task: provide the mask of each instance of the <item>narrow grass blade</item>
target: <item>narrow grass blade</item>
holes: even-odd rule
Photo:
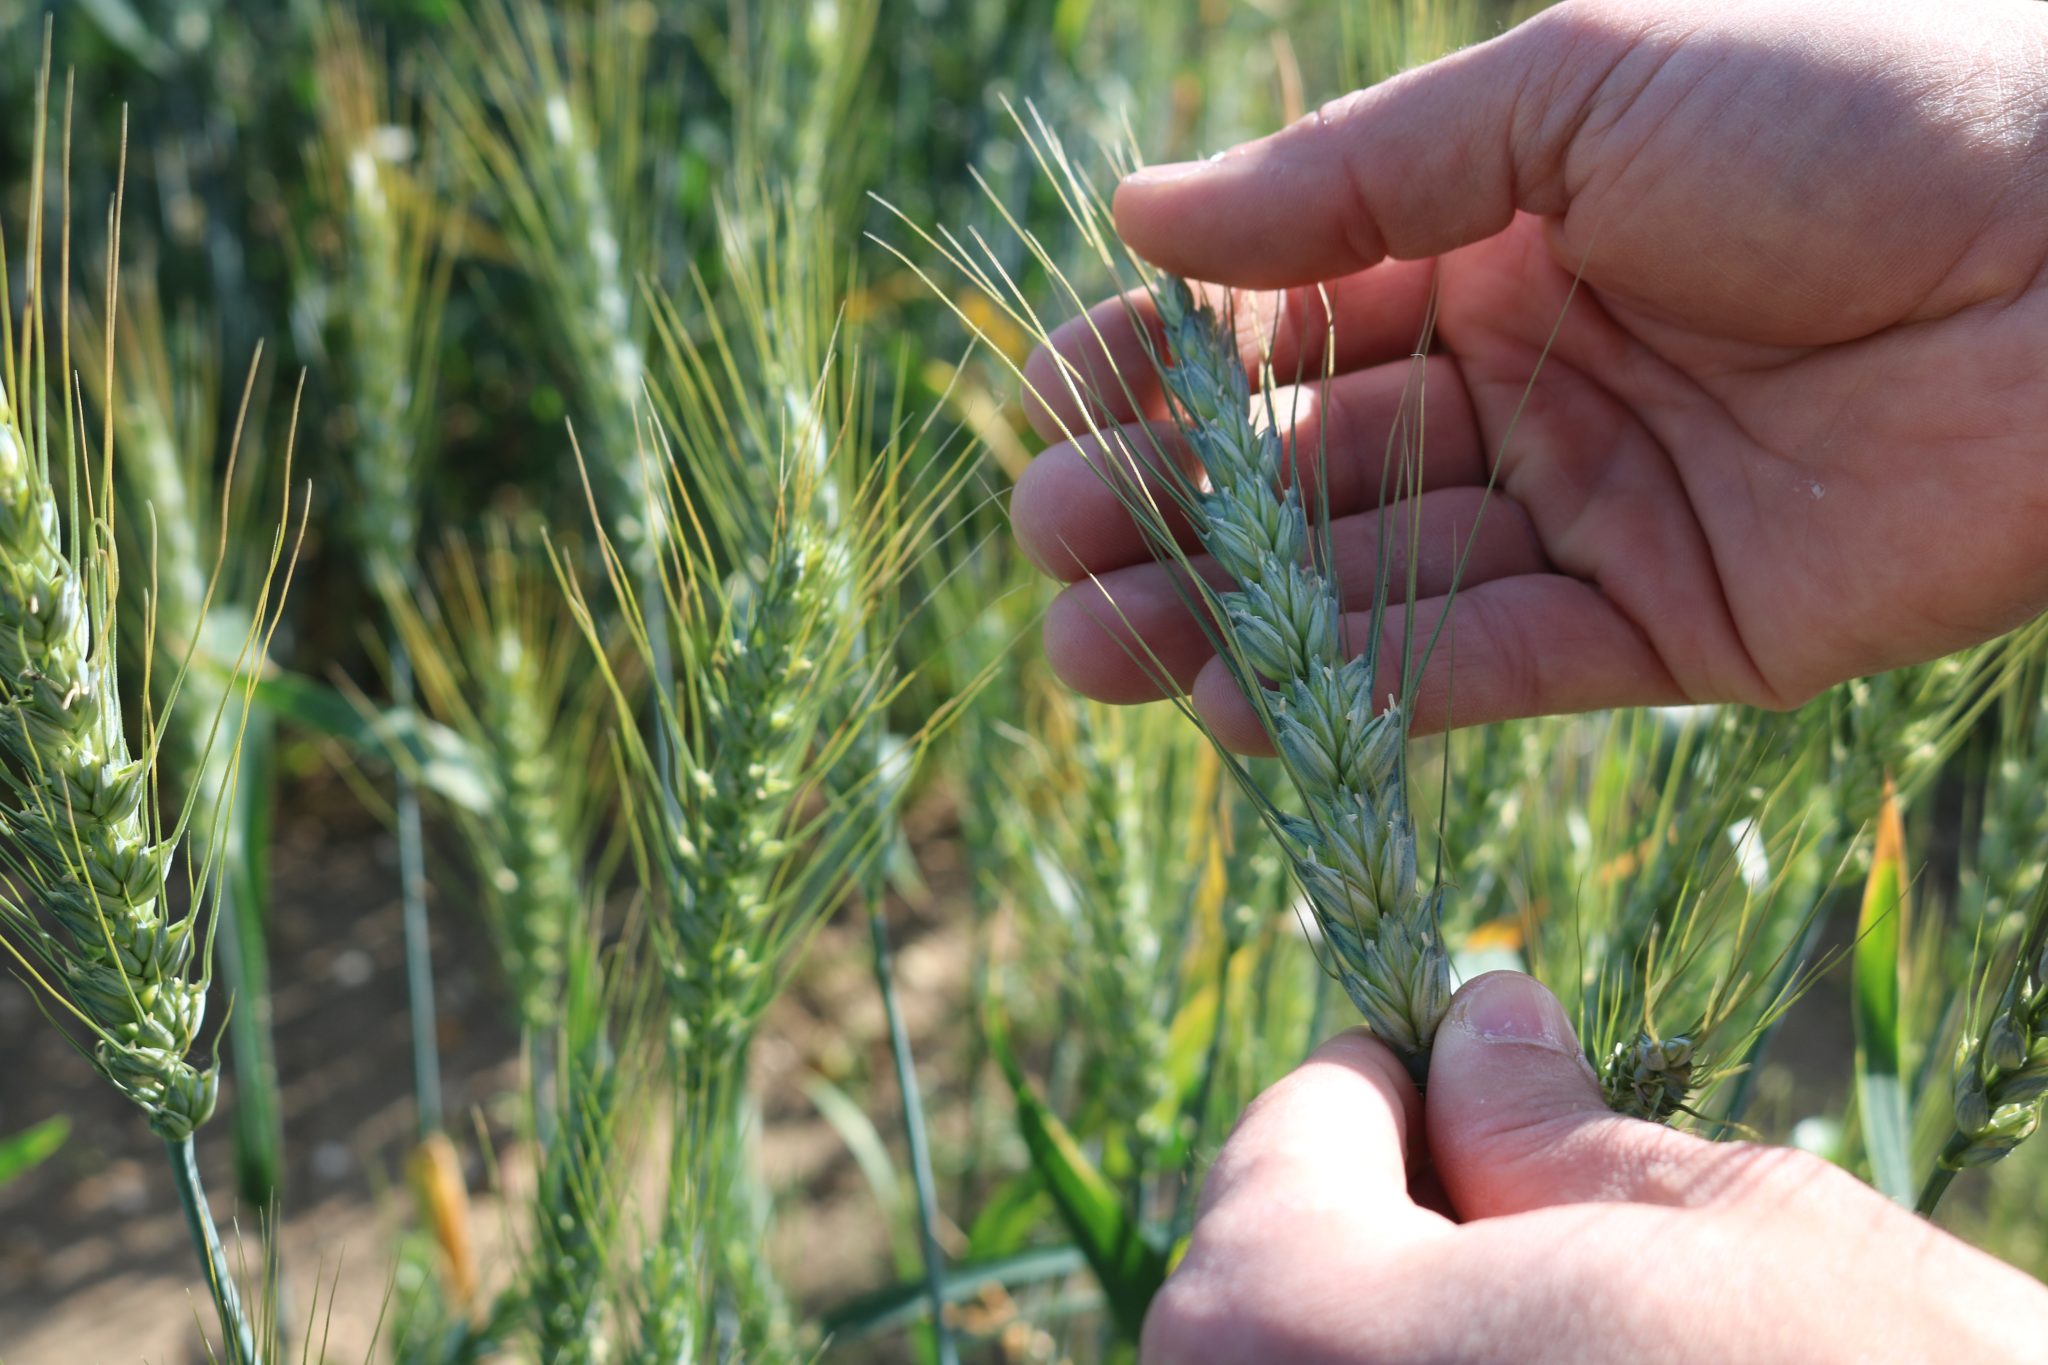
[[[1902,1079],[1904,1044],[1900,1003],[1908,902],[1903,824],[1895,792],[1887,791],[1878,817],[1875,847],[1858,918],[1858,935],[1852,963],[1852,1004],[1856,1041],[1855,1076],[1858,1107],[1874,1182],[1883,1193],[1905,1207],[1912,1207],[1916,1193],[1912,1172],[1908,1107]]]
[[[1011,1289],[1070,1276],[1089,1266],[1089,1259],[1079,1247],[1067,1245],[1028,1250],[1002,1258],[958,1264],[944,1274],[944,1297],[949,1304],[969,1301],[991,1286]],[[823,1314],[819,1324],[827,1338],[857,1339],[897,1328],[914,1320],[924,1310],[928,1289],[921,1275],[861,1296]]]
[[[990,1049],[1009,1082],[1016,1102],[1018,1127],[1035,1167],[1100,1283],[1120,1337],[1136,1342],[1148,1307],[1164,1281],[1168,1265],[1165,1250],[1138,1224],[1112,1185],[1089,1159],[1064,1123],[1044,1104],[1023,1071],[1011,1043],[1006,1022],[992,1012],[985,1026]]]
[[[277,672],[260,679],[254,687],[255,701],[279,718],[338,741],[359,756],[406,765],[417,785],[468,811],[488,812],[493,797],[485,766],[460,734],[405,707],[395,707],[376,714],[337,690],[302,675]]]
[[[69,1135],[71,1120],[59,1114],[0,1141],[0,1188],[45,1161],[61,1147]]]

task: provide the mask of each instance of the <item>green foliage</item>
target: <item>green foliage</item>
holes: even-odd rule
[[[1880,810],[1870,868],[1857,921],[1857,943],[1852,956],[1853,1014],[1857,1042],[1856,1077],[1858,1108],[1877,1186],[1895,1200],[1907,1204],[1914,1196],[1903,1074],[1904,1033],[1900,997],[1909,933],[1909,877],[1902,820],[1895,800],[1887,798]]]
[[[1191,589],[1281,743],[1273,761],[1220,756],[1175,707],[1120,712],[1063,695],[1028,649],[1046,594],[1006,537],[1002,500],[1034,449],[1014,393],[1026,349],[1070,311],[1144,275],[1107,232],[1100,192],[1130,144],[1159,159],[1204,154],[1492,30],[1515,8],[1479,0],[1384,0],[1337,7],[904,0],[668,6],[637,0],[373,0],[360,6],[131,0],[62,7],[52,31],[78,82],[72,260],[96,258],[130,106],[127,269],[60,325],[55,180],[0,176],[29,250],[14,258],[0,414],[0,759],[11,886],[0,934],[49,1013],[166,1137],[235,1352],[279,1356],[277,1324],[241,1331],[185,1141],[213,1101],[200,1012],[224,1009],[246,1195],[278,1185],[277,1098],[265,1088],[266,938],[300,908],[264,896],[279,745],[319,737],[402,830],[417,796],[446,933],[487,937],[528,1066],[490,1124],[531,1185],[506,1182],[509,1254],[472,1290],[453,1269],[463,1225],[409,1231],[385,1335],[395,1359],[805,1359],[819,1351],[1111,1358],[1127,1350],[1188,1226],[1204,1169],[1239,1109],[1359,1005],[1417,1057],[1455,979],[1498,966],[1533,970],[1563,998],[1615,1108],[1717,1137],[1831,1131],[1830,1153],[1899,1198],[1915,1192],[1957,1227],[2038,1271],[2043,917],[2048,840],[2047,628],[1836,690],[1790,716],[1732,707],[1532,720],[1410,743],[1403,714],[1373,720],[1371,664],[1347,664],[1326,610],[1324,530],[1283,485],[1288,453],[1246,415],[1256,385],[1193,296],[1167,284],[1166,378],[1211,476],[1171,490],[1238,582]],[[864,913],[964,959],[959,988],[885,971],[891,1048],[831,1019],[809,1083],[885,1207],[871,1290],[834,1309],[792,1293],[770,1251],[770,1221],[803,1218],[758,1159],[780,1101],[756,1072],[816,939]],[[39,165],[42,117],[10,120],[8,167]],[[0,84],[29,111],[34,51],[0,54]],[[50,1138],[47,1126],[0,1145],[0,1174]],[[302,413],[312,489],[281,458]],[[438,1217],[461,1224],[461,1176],[443,1171]],[[303,590],[281,630],[276,589],[293,561]],[[196,908],[180,914],[160,892],[182,867]]]
[[[19,1178],[48,1159],[60,1149],[70,1133],[71,1121],[59,1114],[0,1140],[0,1187]]]
[[[987,1023],[992,1051],[1012,1088],[1018,1110],[1018,1121],[1034,1167],[1102,1286],[1120,1335],[1135,1342],[1148,1304],[1164,1281],[1167,1267],[1166,1249],[1134,1218],[1113,1187],[1081,1149],[1073,1135],[1041,1101],[1026,1078],[1001,1025],[992,1020]]]

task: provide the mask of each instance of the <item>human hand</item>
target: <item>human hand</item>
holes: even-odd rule
[[[1190,1248],[1147,1316],[1141,1354],[1144,1364],[1406,1362],[1797,1362],[2039,1359],[2048,1346],[2048,1289],[1895,1206],[1833,1165],[1794,1150],[1709,1141],[1609,1112],[1559,1003],[1531,977],[1493,972],[1459,991],[1436,1041],[1425,1101],[1390,1051],[1359,1030],[1340,1035],[1253,1104],[1211,1168]]]
[[[1456,597],[1454,626],[1423,680],[1416,723],[1442,726],[1453,674],[1457,723],[1630,704],[1728,700],[1788,707],[1843,679],[1944,654],[2016,626],[2048,607],[2048,116],[2048,9],[2029,0],[1886,3],[1798,0],[1569,0],[1499,38],[1334,102],[1301,123],[1212,161],[1144,170],[1117,190],[1117,229],[1163,269],[1260,293],[1239,297],[1242,335],[1270,334],[1276,373],[1312,380],[1277,401],[1309,454],[1326,441],[1329,500],[1351,640],[1362,643],[1372,585],[1383,455],[1434,279],[1441,306],[1426,378],[1426,448],[1417,561],[1423,619],[1438,615],[1497,453],[1499,477]],[[1132,522],[1075,443],[1049,447],[1018,482],[1012,512],[1019,540],[1040,564],[1069,583],[1044,624],[1049,658],[1071,686],[1107,701],[1157,696],[1131,631],[1233,748],[1265,748],[1258,721]],[[1166,408],[1121,301],[1092,316],[1139,406],[1118,402],[1114,420],[1163,419]],[[1046,438],[1085,429],[1043,351],[1027,367]],[[1078,319],[1053,339],[1082,372],[1105,379],[1102,348]],[[1319,386],[1325,316],[1315,285],[1334,301],[1335,378]]]

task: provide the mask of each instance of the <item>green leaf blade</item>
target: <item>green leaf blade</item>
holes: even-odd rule
[[[0,1188],[45,1161],[63,1145],[70,1132],[70,1120],[61,1114],[43,1121],[0,1141]]]
[[[1859,914],[1857,940],[1852,962],[1852,1007],[1856,1041],[1855,1079],[1858,1108],[1874,1183],[1887,1197],[1910,1209],[1918,1192],[1913,1176],[1908,1098],[1902,1076],[1904,1059],[1903,1017],[1900,1004],[1908,903],[1903,823],[1895,793],[1887,791],[1878,819],[1875,847]]]
[[[1120,1337],[1136,1342],[1148,1307],[1166,1278],[1168,1259],[1165,1248],[1139,1224],[1108,1180],[1090,1160],[1065,1124],[1044,1104],[1022,1070],[1003,1023],[992,1017],[987,1029],[990,1050],[1008,1080],[1015,1099],[1019,1129],[1036,1170],[1101,1285]]]

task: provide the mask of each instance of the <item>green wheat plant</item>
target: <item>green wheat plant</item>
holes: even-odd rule
[[[664,644],[676,665],[673,689],[653,698],[654,734],[640,732],[641,707],[601,656],[616,704],[636,833],[636,877],[648,897],[650,956],[659,974],[677,1105],[668,1199],[637,1289],[638,1347],[648,1359],[686,1359],[709,1349],[772,1350],[786,1337],[785,1312],[758,1261],[757,1200],[743,1166],[743,1086],[752,1036],[818,921],[859,882],[893,831],[897,798],[936,721],[876,745],[902,681],[894,649],[895,587],[940,529],[963,463],[957,454],[929,458],[918,426],[870,423],[871,384],[832,326],[831,298],[794,259],[734,234],[729,295],[698,281],[701,321],[692,329],[674,303],[654,298],[661,363],[643,414],[643,459],[664,493],[661,612],[644,609],[630,564],[593,493],[609,593],[634,653],[651,675]],[[570,561],[556,557],[578,619],[594,647],[603,640],[599,613]]]
[[[610,702],[552,573],[538,532],[491,516],[477,545],[452,537],[429,561],[413,597],[393,602],[396,639],[414,664],[420,706],[456,739],[478,789],[475,800],[441,802],[474,878],[477,917],[491,939],[529,1055],[523,1120],[540,1168],[518,1281],[497,1303],[488,1323],[500,1328],[523,1321],[546,1359],[588,1359],[602,1342],[609,1227],[616,1221],[616,1175],[607,1166],[621,1146],[619,1034],[599,945],[607,929],[603,902],[617,857],[599,846],[611,816]],[[449,1323],[429,1337],[471,1343],[480,1329],[460,1316],[460,1296],[437,1310]]]
[[[166,715],[179,701],[176,683],[153,705],[151,648],[142,649],[140,746],[131,747],[121,702],[121,578],[114,490],[116,432],[111,401],[95,439],[77,402],[74,365],[97,364],[111,389],[118,324],[119,200],[112,206],[102,357],[74,355],[68,279],[45,286],[52,244],[45,206],[48,61],[35,105],[39,127],[23,268],[28,290],[19,313],[0,282],[0,311],[9,319],[0,353],[0,726],[0,786],[7,806],[0,849],[10,885],[0,904],[6,946],[21,974],[40,990],[47,1012],[105,1079],[141,1110],[152,1132],[164,1142],[231,1360],[255,1361],[259,1349],[198,1178],[193,1139],[216,1107],[217,1069],[193,1057],[211,981],[219,888],[225,874],[218,831],[227,803],[190,792],[168,817],[159,802]],[[210,741],[228,755],[216,771],[233,786],[239,735],[220,730],[224,717],[245,715],[250,674],[243,673],[243,710],[216,712]],[[276,614],[258,609],[232,657],[234,669],[263,654]],[[281,521],[257,602],[270,604],[288,546]],[[196,818],[211,826],[198,863],[177,857]],[[177,917],[168,902],[175,870],[182,870],[190,908]],[[62,270],[69,266],[69,205],[54,240]],[[60,303],[53,320],[46,303],[53,292]]]
[[[1014,922],[1018,950],[988,990],[992,1046],[1016,1096],[1018,1133],[1030,1165],[989,1195],[973,1227],[970,1255],[982,1260],[1017,1254],[1026,1247],[1006,1210],[1034,1192],[1057,1206],[1103,1289],[1113,1330],[1132,1340],[1173,1248],[1188,1230],[1201,1161],[1242,1103],[1298,1061],[1308,1046],[1315,998],[1294,917],[1283,912],[1285,875],[1264,840],[1236,838],[1237,822],[1255,817],[1202,737],[1168,709],[1136,712],[1077,702],[1041,680],[1022,729],[1012,720],[969,715],[961,732],[990,726],[993,770],[1029,778],[996,798],[995,815],[1014,837],[983,852]],[[1034,1039],[1049,1053],[1043,1087],[1025,1078],[1021,1043]]]
[[[2042,910],[2037,907],[2002,988],[1998,991],[1981,1032],[1973,1029],[1959,1040],[1952,1070],[1953,1132],[1943,1145],[1921,1200],[1922,1212],[1931,1212],[1955,1172],[2000,1161],[2035,1132],[2040,1120],[2040,1101],[2048,1089],[2048,985],[2048,941],[2044,941]]]
[[[227,1021],[239,1194],[251,1208],[270,1211],[279,1199],[284,1159],[279,1085],[272,1034],[268,938],[267,820],[273,802],[270,724],[261,709],[246,714],[233,668],[268,578],[269,545],[248,512],[270,500],[269,462],[243,447],[262,420],[252,412],[260,365],[252,365],[224,460],[233,483],[218,480],[220,402],[218,345],[194,312],[166,319],[153,270],[125,270],[114,370],[84,369],[85,391],[111,414],[120,450],[115,482],[124,555],[150,566],[148,576],[128,579],[127,648],[151,651],[155,702],[164,706],[180,690],[184,701],[162,725],[161,761],[181,794],[196,803],[189,839],[197,861],[212,862],[210,840],[222,839],[216,964],[234,1008]],[[237,749],[214,742],[216,731],[240,736]]]
[[[1743,1073],[1756,1046],[1816,974],[1811,933],[1834,869],[1818,867],[1790,759],[1779,717],[1733,707],[1669,712],[1643,711],[1543,725],[1555,738],[1550,755],[1585,755],[1582,778],[1567,757],[1525,798],[1542,801],[1585,781],[1584,813],[1593,837],[1577,850],[1565,849],[1544,871],[1540,896],[1548,910],[1523,916],[1531,965],[1579,1015],[1579,1033],[1615,1109],[1656,1122],[1705,1113],[1717,1088]]]
[[[415,585],[418,524],[426,454],[431,450],[440,326],[453,252],[449,221],[417,174],[415,137],[388,93],[383,65],[346,11],[334,8],[323,15],[317,64],[319,133],[309,150],[310,181],[337,230],[336,259],[309,290],[330,303],[326,310],[346,378],[354,491],[352,529],[369,583],[391,615],[402,610]],[[419,1132],[424,1143],[442,1131],[442,1104],[419,795],[402,769],[398,776],[396,815]],[[388,653],[391,691],[398,707],[413,705],[413,665],[402,641],[393,641]]]
[[[2048,694],[2041,679],[2048,660],[2048,637],[2035,630],[2021,635],[2022,665],[2009,675],[1996,704],[1978,786],[1976,836],[1957,874],[1956,936],[1967,933],[1979,962],[1953,1048],[1945,1129],[1917,1202],[1921,1213],[1932,1214],[1957,1172],[2002,1161],[2037,1130],[2048,1086],[2048,929],[2048,800],[2044,800],[2040,775],[2048,763]]]
[[[655,196],[646,192],[656,158],[679,139],[674,117],[648,67],[654,8],[606,0],[585,16],[560,16],[529,0],[489,0],[456,24],[456,37],[434,82],[456,155],[456,169],[491,215],[509,257],[532,282],[551,359],[569,383],[583,467],[603,509],[610,539],[639,581],[645,610],[660,610],[652,575],[669,530],[661,523],[668,501],[647,474],[637,430],[654,324],[637,283],[643,275],[661,275],[653,255],[659,228]]]
[[[1030,733],[1042,736],[1046,752],[1026,769],[1036,775],[1028,797],[1013,783],[998,815],[1012,828],[1033,831],[1019,869],[1034,892],[1019,901],[1036,912],[1022,917],[1031,972],[1062,980],[1060,1014],[1082,1022],[1077,1069],[1105,1127],[1129,1135],[1135,1165],[1148,1168],[1177,1118],[1167,1065],[1168,1031],[1181,994],[1180,969],[1200,879],[1207,870],[1192,806],[1201,799],[1195,770],[1201,755],[1189,752],[1176,716],[1052,704]],[[1017,734],[1012,743],[1032,743],[1029,735]]]
[[[412,660],[423,710],[462,739],[486,789],[479,802],[447,805],[477,880],[478,904],[523,1029],[545,1038],[560,1024],[568,957],[603,871],[592,863],[602,821],[608,817],[605,725],[610,719],[600,671],[590,666],[584,637],[568,613],[537,532],[494,518],[486,521],[480,546],[453,538],[435,555],[416,595],[394,604],[397,638]]]
[[[646,1071],[620,1043],[637,1032],[632,1009],[620,996],[636,979],[607,967],[594,936],[582,927],[564,947],[561,1006],[552,1041],[557,1061],[547,1069],[547,1084],[534,1086],[531,1102],[536,1120],[545,1121],[531,1232],[519,1285],[524,1317],[540,1360],[567,1364],[607,1360],[620,1325],[613,1314],[616,1287],[628,1275],[619,1234],[626,1221],[627,1176],[639,1148],[629,1138],[629,1124],[645,1107]]]
[[[1461,849],[1461,913],[1449,927],[1462,976],[1499,966],[1534,971],[1576,1016],[1579,1036],[1616,1109],[1661,1122],[1695,1111],[1701,1094],[1741,1071],[1754,1043],[1807,983],[1808,930],[1818,913],[1826,878],[1817,879],[1800,787],[1778,777],[1804,750],[1787,743],[1780,717],[1741,708],[1686,708],[1511,722],[1431,742],[1427,765],[1443,764],[1442,785],[1422,784],[1444,838]]]

